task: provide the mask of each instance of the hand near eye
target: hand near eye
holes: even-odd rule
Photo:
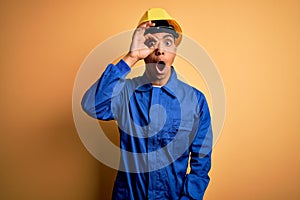
[[[144,35],[146,29],[147,29],[155,25],[155,24],[151,22],[148,22],[141,24],[135,31],[133,35],[129,53],[122,59],[131,67],[138,61],[145,58],[150,54],[157,48],[158,44],[158,39],[154,36],[150,34],[148,34]]]

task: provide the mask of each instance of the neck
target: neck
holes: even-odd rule
[[[149,83],[150,81],[152,85],[157,86],[164,86],[168,81],[171,76],[171,70],[170,70],[168,75],[164,77],[161,78],[150,75],[152,74],[146,71],[146,76],[149,81]]]
[[[159,81],[155,82],[150,83],[154,86],[162,86],[166,84],[167,83],[157,82]]]

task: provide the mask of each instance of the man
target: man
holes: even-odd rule
[[[211,166],[212,135],[210,113],[205,97],[200,91],[178,80],[173,64],[176,54],[176,50],[181,41],[181,27],[165,10],[158,8],[148,9],[140,21],[138,26],[133,35],[130,50],[116,65],[110,64],[97,82],[93,84],[83,97],[82,107],[90,116],[102,120],[116,120],[119,128],[121,153],[120,166],[114,186],[112,199],[169,199],[173,200],[182,199],[202,199],[209,182],[208,172]],[[130,79],[125,78],[135,63],[143,58],[145,64],[145,71],[143,76]],[[189,158],[190,158],[190,171],[187,175]]]

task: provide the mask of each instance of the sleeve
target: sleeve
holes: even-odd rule
[[[196,134],[194,139],[190,147],[190,153],[191,157],[190,164],[191,169],[190,173],[186,175],[182,191],[180,200],[197,199],[203,199],[204,193],[207,187],[210,180],[208,173],[209,173],[211,166],[212,139],[213,138],[212,134],[211,119],[209,109],[205,98],[203,93],[198,100],[198,109],[199,117],[196,123]]]
[[[114,102],[122,102],[121,98],[122,98],[121,92],[125,84],[125,79],[126,75],[130,72],[130,68],[125,61],[121,60],[115,65],[109,64],[100,78],[87,90],[82,99],[81,105],[83,110],[89,115],[94,118],[102,120],[113,120],[117,114],[117,105],[112,105],[112,99],[114,98],[119,100],[113,101]]]

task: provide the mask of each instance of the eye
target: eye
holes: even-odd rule
[[[171,39],[167,39],[166,41],[165,39],[165,45],[169,47],[170,46],[172,46],[173,42]]]
[[[152,39],[150,39],[146,41],[145,44],[146,46],[151,47],[155,45],[156,43],[156,41]]]

